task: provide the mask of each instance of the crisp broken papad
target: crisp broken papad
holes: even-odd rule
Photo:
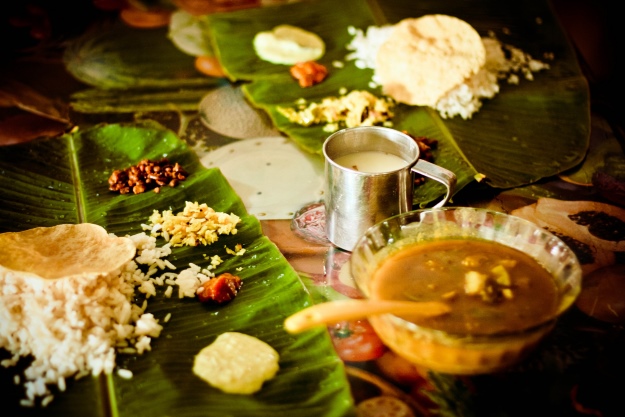
[[[591,201],[566,201],[548,198],[539,198],[536,203],[513,210],[511,214],[531,221],[553,233],[564,240],[576,254],[581,264],[584,276],[598,269],[615,264],[617,258],[616,252],[625,252],[625,209],[609,204]]]
[[[128,238],[109,235],[103,227],[88,223],[80,224],[63,224],[51,227],[39,227],[19,232],[11,232],[0,234],[0,274],[15,272],[26,278],[40,278],[46,280],[54,280],[67,277],[78,276],[96,277],[107,274],[120,268],[134,257],[136,248],[132,241]]]

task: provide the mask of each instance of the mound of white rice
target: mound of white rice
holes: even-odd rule
[[[137,256],[120,270],[94,279],[79,277],[48,281],[24,280],[17,273],[9,272],[0,274],[0,348],[5,349],[13,356],[0,362],[3,367],[15,366],[21,358],[33,359],[22,375],[15,375],[15,383],[24,385],[25,398],[20,401],[23,406],[34,406],[38,399],[43,407],[54,399],[50,387],[55,385],[60,392],[66,390],[66,379],[113,372],[117,353],[138,354],[151,350],[151,339],[159,337],[163,328],[158,319],[146,311],[148,297],[156,295],[156,287],[164,287],[164,295],[170,297],[177,286],[179,297],[194,297],[199,286],[214,275],[212,271],[222,260],[215,255],[207,269],[193,264],[179,273],[173,272],[176,267],[164,258],[171,253],[170,243],[157,247],[155,238],[142,233],[130,237],[137,247]],[[133,303],[136,293],[146,294],[140,306]],[[133,377],[131,371],[119,369],[118,374],[125,378]],[[169,321],[169,313],[161,322]]]

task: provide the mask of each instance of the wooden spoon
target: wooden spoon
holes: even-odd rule
[[[284,328],[291,333],[298,333],[316,326],[332,324],[344,320],[354,320],[364,318],[368,316],[389,313],[394,314],[427,317],[432,317],[448,313],[451,309],[447,304],[440,302],[418,302],[408,301],[386,300],[353,299],[325,302],[304,309],[288,317],[284,323]]]

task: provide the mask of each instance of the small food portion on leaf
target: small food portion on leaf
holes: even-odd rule
[[[178,49],[187,54],[193,56],[213,56],[214,52],[209,40],[205,35],[201,18],[183,10],[177,10],[171,14],[168,28],[167,37]]]
[[[298,62],[290,68],[290,75],[299,82],[300,87],[304,88],[311,87],[323,81],[328,76],[328,72],[326,67],[314,61]]]
[[[293,65],[299,62],[312,61],[317,60],[323,56],[325,52],[325,42],[317,35],[298,27],[284,24],[275,27],[270,31],[266,31],[257,33],[253,40],[254,49],[257,55],[263,60],[276,64]]]
[[[237,276],[226,272],[204,282],[197,291],[198,299],[202,302],[209,302],[217,304],[224,304],[233,300],[236,296],[242,285],[242,280]]]
[[[160,192],[160,187],[165,186],[175,187],[182,181],[186,180],[188,174],[181,165],[176,162],[172,165],[166,157],[157,161],[153,161],[146,159],[142,160],[136,165],[120,170],[114,170],[108,180],[109,186],[109,190],[118,192],[121,194],[127,194],[131,192],[134,194],[139,194],[151,189],[156,193]]]
[[[305,126],[317,125],[322,124],[326,132],[333,132],[345,127],[368,126],[378,125],[391,126],[392,122],[394,102],[386,97],[380,98],[365,90],[355,90],[346,94],[342,92],[338,97],[326,97],[320,103],[313,102],[309,104],[302,100],[297,104],[297,108],[279,107],[278,111],[292,122]]]
[[[197,56],[194,62],[195,68],[201,73],[213,77],[217,77],[222,78],[227,77],[219,61],[216,57],[212,56]]]
[[[279,354],[268,344],[256,337],[237,332],[227,332],[218,336],[215,341],[201,350],[195,357],[193,368],[193,372],[212,386],[227,393],[240,394],[252,394],[260,390],[264,382],[273,378],[279,370]]]
[[[145,230],[149,230],[152,236],[161,236],[173,246],[186,246],[209,245],[217,241],[220,235],[233,235],[237,233],[236,225],[241,221],[237,215],[218,212],[204,203],[200,204],[196,202],[186,202],[184,210],[175,214],[170,210],[165,210],[161,213],[156,209],[149,218],[150,224],[143,226]]]

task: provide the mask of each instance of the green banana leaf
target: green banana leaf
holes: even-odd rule
[[[194,57],[183,52],[174,45],[168,37],[167,28],[143,29],[131,28],[118,20],[98,24],[78,38],[68,41],[63,56],[63,61],[69,73],[87,85],[103,89],[171,88],[191,88],[212,87],[220,80],[202,75],[194,67]]]
[[[572,49],[546,1],[520,1],[512,3],[495,0],[454,1],[450,0],[390,0],[386,1],[346,0],[339,3],[332,0],[319,0],[206,16],[214,43],[215,52],[231,80],[244,82],[243,91],[252,104],[267,111],[276,127],[286,134],[307,151],[319,154],[327,134],[321,127],[304,127],[291,123],[277,111],[280,106],[292,107],[299,98],[317,102],[328,96],[336,96],[341,88],[349,90],[368,90],[379,96],[382,91],[367,87],[373,73],[355,67],[351,61],[345,62],[346,46],[352,39],[347,30],[350,25],[365,31],[368,26],[395,23],[404,18],[436,13],[449,14],[466,20],[484,37],[491,31],[503,42],[522,49],[541,60],[544,53],[553,53],[554,59],[549,70],[536,74],[534,81],[522,80],[518,86],[501,83],[501,91],[494,99],[484,102],[482,109],[469,120],[458,118],[442,119],[437,112],[426,108],[400,105],[394,118],[395,128],[438,140],[439,145],[434,155],[436,163],[454,172],[458,178],[457,192],[473,181],[476,175],[485,176],[484,182],[493,188],[503,189],[531,184],[574,167],[582,161],[588,148],[590,129],[589,92]],[[302,90],[289,74],[288,66],[276,65],[260,60],[254,51],[252,42],[255,34],[286,23],[317,33],[326,42],[326,53],[319,61],[331,71],[325,82]],[[438,198],[444,191],[442,187],[432,182],[416,189],[415,200],[422,203]],[[335,68],[332,61],[344,61],[344,68]]]
[[[153,111],[180,111],[185,112],[198,111],[199,103],[213,87],[190,89],[185,88],[163,89],[145,89],[128,91],[106,90],[93,88],[79,91],[73,94],[71,106],[75,112],[91,115],[98,114],[114,114]],[[222,80],[214,82],[216,86],[227,83]]]
[[[298,276],[274,244],[263,235],[259,221],[247,213],[241,201],[217,168],[205,169],[191,150],[171,132],[154,123],[100,125],[55,139],[46,139],[0,149],[0,170],[3,186],[0,190],[0,233],[65,223],[92,222],[119,236],[141,232],[141,223],[145,223],[153,210],[182,210],[186,201],[204,202],[218,211],[237,213],[242,219],[238,234],[221,237],[218,243],[210,246],[176,248],[168,258],[180,269],[191,263],[206,267],[205,255],[219,254],[224,261],[216,273],[242,268],[239,273],[244,284],[237,298],[227,305],[210,307],[195,300],[159,297],[149,299],[148,310],[162,321],[168,312],[172,314],[160,337],[153,340],[152,350],[141,355],[118,355],[118,365],[131,370],[135,376],[129,381],[114,375],[68,381],[68,388],[46,407],[21,408],[18,401],[25,396],[21,386],[14,384],[13,379],[19,368],[0,369],[0,387],[4,397],[3,415],[38,416],[229,416],[274,416],[282,414],[296,416],[340,416],[353,414],[353,402],[343,364],[336,354],[327,332],[323,328],[292,336],[284,331],[282,323],[287,316],[311,304],[312,300]],[[225,331],[238,331],[258,337],[273,346],[280,353],[280,372],[255,395],[231,395],[212,388],[192,373],[194,355]],[[108,191],[107,180],[112,170],[128,167],[145,158],[158,159],[164,156],[180,163],[191,175],[175,188],[165,187],[158,193],[148,192],[136,195],[121,195]],[[242,256],[228,256],[223,246],[232,248],[239,243],[248,251]],[[8,353],[0,349],[0,359],[8,358]]]

